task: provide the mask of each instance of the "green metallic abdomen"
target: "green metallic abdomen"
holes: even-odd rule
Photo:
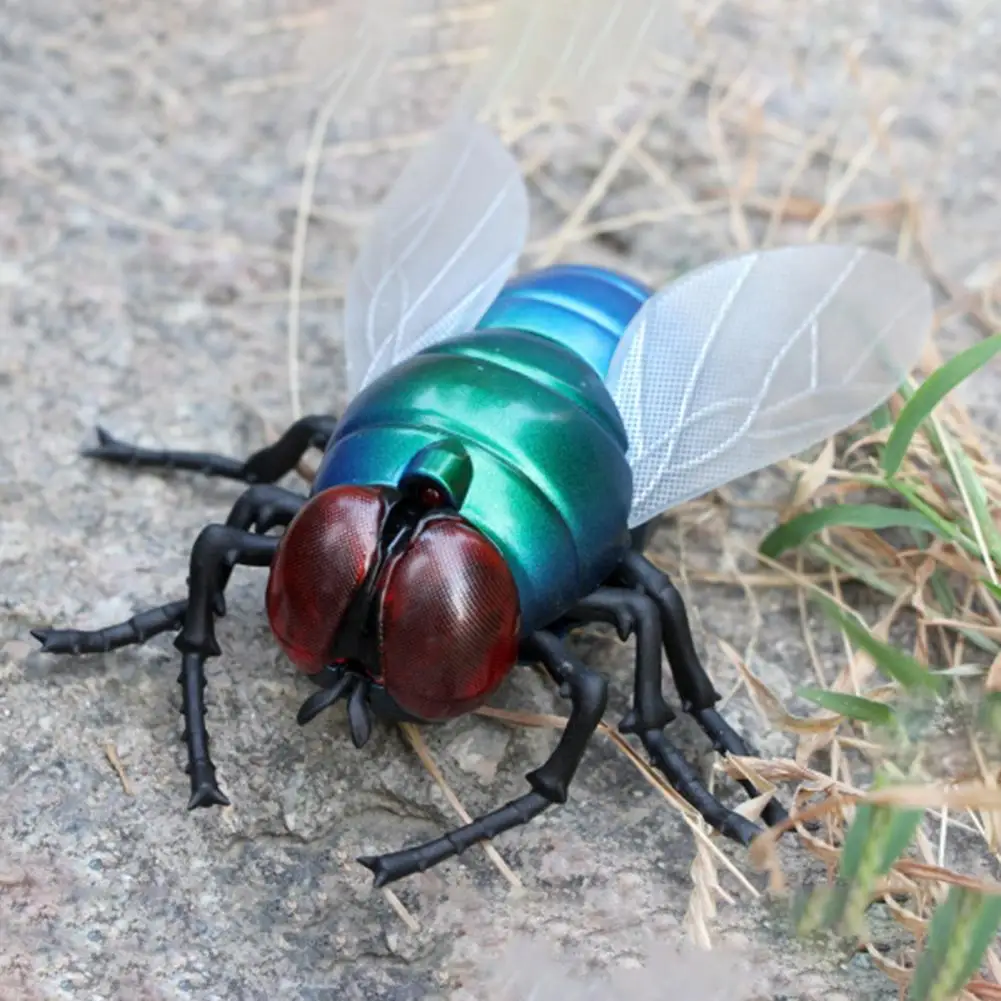
[[[313,493],[340,484],[365,484],[394,487],[410,461],[423,448],[448,437],[460,440],[472,460],[472,482],[459,512],[493,542],[504,556],[518,585],[524,634],[549,624],[604,581],[628,545],[627,523],[632,491],[632,475],[626,460],[627,438],[617,410],[598,374],[583,358],[559,344],[533,334],[507,330],[472,333],[427,350],[394,367],[359,394],[344,415],[325,454],[313,486]]]

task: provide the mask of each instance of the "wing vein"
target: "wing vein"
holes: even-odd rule
[[[695,270],[649,298],[629,325],[609,366],[608,383],[627,430],[634,491],[629,523],[634,528],[672,505],[806,449],[864,416],[889,396],[919,357],[927,332],[919,320],[933,317],[931,289],[920,273],[892,256],[858,247],[814,244],[750,253]]]
[[[416,308],[421,305],[442,280],[443,275],[449,271],[459,257],[469,246],[493,217],[497,209],[507,197],[510,185],[505,185],[495,196],[480,219],[471,231],[454,250],[425,289],[410,307],[403,320],[408,320]]]
[[[379,303],[379,296],[384,286],[396,272],[394,269],[409,260],[413,252],[422,245],[430,229],[438,220],[441,210],[447,203],[448,196],[453,193],[458,175],[472,154],[472,142],[468,141],[438,196],[429,206],[429,210],[421,227],[400,251],[392,265],[388,267],[377,285],[368,309],[368,326],[370,330],[373,323],[373,314]],[[405,317],[401,315],[393,335],[394,340],[400,338]],[[419,217],[419,213],[412,218]]]
[[[675,423],[669,432],[669,450],[665,461],[670,463],[678,436],[678,430],[687,418],[692,397],[705,365],[706,360],[714,344],[736,298],[751,274],[758,260],[758,255],[751,254],[747,256],[746,266],[722,301],[712,322],[684,391]]]

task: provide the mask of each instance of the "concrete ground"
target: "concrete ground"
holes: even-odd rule
[[[183,594],[189,546],[204,523],[224,518],[238,486],[95,467],[77,455],[98,421],[123,438],[245,455],[290,420],[287,359],[288,264],[314,100],[295,80],[300,42],[314,31],[303,4],[265,0],[157,4],[14,0],[0,10],[0,292],[7,310],[0,337],[0,999],[265,1001],[527,999],[529,962],[548,955],[544,996],[588,997],[587,977],[609,970],[615,991],[638,998],[738,996],[717,982],[722,959],[671,958],[694,924],[751,963],[747,998],[896,998],[896,988],[866,960],[790,945],[770,907],[721,867],[719,881],[732,901],[702,897],[708,865],[682,820],[605,739],[593,742],[568,804],[494,846],[524,886],[517,893],[481,849],[396,887],[410,925],[353,858],[434,837],[457,818],[400,734],[381,728],[361,753],[351,746],[342,712],[300,729],[294,714],[311,687],[275,651],[262,610],[263,574],[237,571],[219,636],[225,655],[209,663],[209,727],[229,809],[186,813],[176,656],[168,637],[106,657],[56,659],[38,655],[28,630],[39,625],[102,626]],[[591,216],[606,221],[643,209],[662,213],[593,237],[571,228],[560,259],[603,259],[655,281],[754,241],[821,235],[894,244],[902,171],[922,208],[922,240],[947,284],[991,285],[999,256],[997,16],[986,3],[895,0],[849,12],[839,3],[692,4],[705,20],[672,38],[658,72],[663,108]],[[364,206],[381,193],[404,153],[364,145],[366,135],[413,132],[448,85],[448,72],[388,120],[337,124],[320,172],[307,256],[301,344],[303,403],[308,411],[344,407],[338,290],[357,244]],[[753,548],[771,522],[751,509],[701,504],[666,522],[653,547],[669,567],[681,563],[702,652],[722,692],[738,680],[717,639],[748,655],[756,672],[786,699],[810,671],[791,596],[699,583],[697,569],[725,570],[740,545]],[[426,734],[432,754],[473,815],[524,791],[523,774],[543,759],[554,735],[471,717]],[[594,182],[613,147],[609,135],[544,130],[523,148],[545,152],[532,184],[539,237],[556,232]],[[627,704],[630,653],[601,631],[582,638],[579,648],[613,677],[612,722]],[[536,677],[515,676],[496,704],[529,711],[562,711]],[[766,752],[786,752],[741,692],[726,711]],[[780,496],[786,480],[768,471],[732,491],[744,500]],[[995,374],[975,386],[978,417],[993,427]],[[792,171],[790,220],[767,233],[769,214]],[[899,110],[888,145],[871,139],[870,127],[891,103]],[[700,736],[682,721],[675,739],[707,766]],[[977,331],[953,321],[939,338],[945,352]],[[722,848],[759,891],[765,885],[737,848]],[[816,872],[794,845],[785,851],[791,872]]]

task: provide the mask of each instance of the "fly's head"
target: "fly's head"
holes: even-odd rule
[[[288,658],[323,687],[300,709],[299,722],[307,721],[340,698],[347,697],[352,739],[360,747],[371,732],[371,713],[395,720],[434,721],[455,717],[481,705],[515,664],[520,623],[518,593],[510,570],[497,548],[458,514],[472,475],[469,457],[458,443],[447,441],[424,450],[408,466],[395,489],[354,486],[332,487],[310,498],[286,530],[273,562],[267,588],[267,610],[272,630]]]

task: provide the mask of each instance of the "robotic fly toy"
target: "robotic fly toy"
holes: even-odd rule
[[[920,355],[932,316],[930,289],[919,274],[886,254],[853,247],[812,245],[753,252],[696,269],[656,292],[603,267],[556,266],[512,277],[529,232],[528,196],[518,165],[467,100],[408,165],[378,212],[351,274],[344,320],[350,405],[340,418],[318,414],[297,420],[277,442],[241,460],[215,454],[135,448],[101,432],[98,446],[84,454],[121,465],[190,470],[248,483],[224,524],[207,525],[193,544],[187,597],[96,632],[40,628],[33,633],[48,653],[101,653],[177,630],[192,808],[229,803],[217,782],[204,717],[205,662],[220,655],[213,624],[225,611],[223,593],[235,565],[269,567],[265,602],[271,629],[288,658],[319,687],[297,714],[302,725],[343,699],[356,748],[366,744],[374,719],[441,723],[481,706],[519,662],[541,663],[571,705],[568,724],[550,758],[527,776],[530,792],[441,838],[391,854],[360,859],[381,886],[439,863],[565,802],[577,767],[606,707],[607,680],[570,653],[563,641],[572,628],[597,621],[636,641],[632,707],[618,726],[641,742],[655,767],[723,835],[746,845],[763,829],[715,799],[664,732],[675,716],[662,691],[661,652],[666,654],[680,702],[723,755],[754,753],[715,708],[719,698],[696,652],[677,587],[641,552],[649,523],[675,505],[808,448],[865,416],[890,396]],[[529,94],[538,82],[524,64],[567,82],[580,68],[581,52],[553,47],[558,8],[593,34],[591,55],[601,50],[597,21],[619,11],[618,32],[641,42],[656,4],[560,3],[520,10],[519,33],[501,54],[501,68]],[[275,485],[313,445],[325,452],[308,497]],[[762,814],[769,825],[787,816],[774,800]]]

